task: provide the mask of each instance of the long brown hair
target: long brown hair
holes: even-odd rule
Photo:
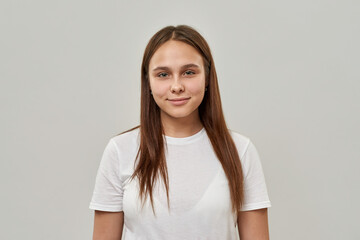
[[[232,205],[232,210],[237,214],[243,203],[243,174],[240,160],[237,149],[229,132],[224,118],[218,84],[217,76],[214,63],[210,49],[205,39],[192,27],[185,25],[180,25],[176,26],[167,26],[158,31],[149,41],[144,52],[141,70],[141,108],[140,125],[128,130],[122,133],[131,131],[140,127],[140,144],[136,159],[137,164],[131,178],[138,177],[140,188],[139,195],[144,205],[147,193],[149,194],[152,208],[155,215],[153,203],[153,186],[159,174],[162,178],[166,189],[168,207],[169,209],[169,181],[164,149],[164,141],[163,136],[164,132],[160,117],[160,110],[150,93],[149,73],[148,70],[150,60],[155,52],[161,45],[170,40],[181,41],[190,45],[196,49],[202,56],[204,63],[207,91],[198,109],[199,113],[200,119],[208,135],[214,150],[223,168],[228,180]]]

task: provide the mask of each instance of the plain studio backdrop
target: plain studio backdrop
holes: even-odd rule
[[[140,68],[143,52],[148,41],[155,32],[168,25],[188,24],[198,30],[205,38],[211,47],[218,75],[223,107],[228,127],[252,139],[260,154],[272,205],[269,211],[270,238],[276,240],[302,240],[306,239],[351,240],[360,239],[359,226],[360,178],[358,172],[360,168],[360,112],[360,76],[359,72],[360,60],[360,1],[343,0],[265,1],[96,1],[92,0],[42,1],[8,0],[0,2],[0,8],[1,148],[0,155],[1,197],[0,240],[41,239],[64,240],[91,239],[93,227],[93,210],[88,209],[101,156],[107,142],[114,135],[139,124],[140,110]]]

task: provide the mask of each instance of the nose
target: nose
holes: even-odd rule
[[[182,83],[180,81],[179,77],[175,76],[171,85],[171,92],[174,93],[180,93],[184,91],[184,87]]]

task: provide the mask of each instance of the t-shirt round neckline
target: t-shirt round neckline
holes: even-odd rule
[[[204,134],[206,132],[204,126],[201,130],[194,134],[190,136],[181,138],[166,136],[167,135],[162,135],[166,138],[165,139],[168,144],[178,145],[182,145],[192,143],[196,141],[201,138]]]

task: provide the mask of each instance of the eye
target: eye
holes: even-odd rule
[[[160,73],[157,75],[157,76],[161,78],[164,77],[166,77],[168,74],[164,72]]]
[[[185,72],[185,75],[192,75],[196,73],[190,70],[189,70]]]

